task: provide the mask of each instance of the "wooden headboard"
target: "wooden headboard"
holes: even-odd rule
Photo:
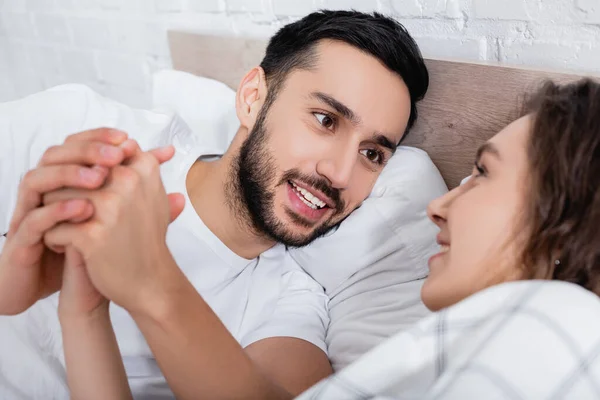
[[[535,89],[545,78],[563,82],[577,80],[581,76],[500,66],[436,60],[426,60],[430,74],[430,88],[424,100],[418,104],[419,117],[415,126],[402,144],[426,150],[442,174],[449,188],[457,186],[461,179],[471,173],[476,150],[479,146],[518,116],[522,94]],[[212,36],[181,32],[169,32],[170,51],[175,69],[218,80],[235,89],[246,72],[261,62],[267,42],[263,40]]]

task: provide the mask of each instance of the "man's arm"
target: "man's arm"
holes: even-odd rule
[[[273,368],[256,364],[229,333],[226,328],[172,260],[169,277],[163,277],[163,288],[156,294],[154,302],[131,314],[147,341],[172,390],[178,399],[229,399],[233,398],[256,399],[292,399],[293,394],[266,374]],[[259,361],[274,358],[270,350],[258,357]],[[251,351],[256,355],[260,348]],[[288,355],[278,354],[283,358]]]
[[[329,322],[328,304],[330,300],[325,293],[323,287],[306,274],[286,252],[284,259],[279,262],[278,270],[281,271],[279,296],[271,311],[261,324],[245,334],[240,341],[246,352],[263,372],[295,396],[333,372],[326,351],[325,337]]]
[[[284,388],[289,393],[296,396],[315,384],[333,373],[331,365],[326,354],[319,348],[313,344],[304,340],[290,337],[273,337],[256,342],[245,348],[246,352],[255,364],[270,378]]]
[[[146,305],[144,310],[132,314],[153,352],[171,388],[179,399],[209,398],[216,399],[242,398],[247,399],[289,399],[305,390],[332,372],[327,356],[320,348],[304,340],[288,337],[269,338],[258,341],[243,349],[173,262],[170,277],[163,277],[163,281],[170,282],[156,295],[154,303]]]
[[[332,370],[326,355],[320,348],[304,340],[288,337],[267,338],[253,343],[244,350],[173,262],[170,276],[162,280],[171,282],[155,296],[155,302],[146,306],[144,311],[132,314],[150,347],[173,392],[181,399],[195,399],[199,397],[213,399],[243,398],[248,399],[290,399],[331,374]]]
[[[173,286],[158,291],[159,296],[155,297],[158,303],[139,307],[143,315],[132,314],[154,353],[158,363],[174,392],[180,399],[193,398],[201,395],[211,399],[239,398],[274,399],[294,397],[332,373],[332,369],[324,349],[325,332],[328,323],[327,306],[328,300],[321,287],[297,267],[289,266],[290,270],[283,273],[280,297],[266,321],[241,338],[241,345],[235,340],[211,309],[176,266],[174,262],[170,262],[168,275],[162,281],[173,281]]]

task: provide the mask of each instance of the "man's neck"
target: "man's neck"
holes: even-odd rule
[[[210,162],[198,161],[191,167],[186,179],[186,187],[193,207],[206,226],[230,249],[239,256],[248,259],[253,259],[276,244],[275,242],[256,233],[249,222],[246,210],[236,210],[232,204],[240,199],[231,199],[227,186],[233,177],[232,170],[235,166],[235,156],[229,151],[219,160]]]

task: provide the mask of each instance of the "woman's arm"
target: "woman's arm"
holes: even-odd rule
[[[68,246],[66,253],[62,288],[59,299],[59,317],[61,325],[68,381],[72,399],[80,400],[132,399],[125,370],[109,315],[109,302],[95,288],[91,282],[80,254]]]
[[[103,306],[85,315],[63,315],[60,319],[61,324],[67,373],[67,377],[72,399],[79,400],[132,399],[131,393],[113,329],[110,321],[108,305]]]

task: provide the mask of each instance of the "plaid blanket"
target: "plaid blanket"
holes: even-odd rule
[[[428,317],[409,330],[396,335],[374,349],[345,369],[318,384],[299,397],[303,400],[316,399],[487,399],[532,399],[600,399],[600,299],[592,293],[572,284],[554,281],[523,281],[503,284],[485,290],[451,307]]]

